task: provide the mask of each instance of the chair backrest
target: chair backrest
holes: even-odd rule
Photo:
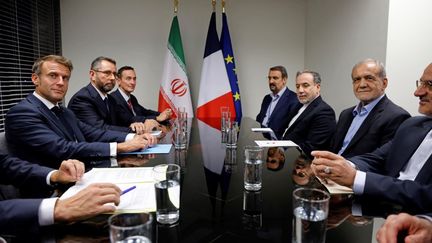
[[[8,144],[5,136],[5,132],[0,132],[0,154],[9,154],[10,152],[8,148]]]

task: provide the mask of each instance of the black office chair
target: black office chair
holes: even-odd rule
[[[1,185],[0,183],[0,200],[10,199],[14,198],[18,198],[20,195],[19,190],[15,187],[11,185]],[[0,153],[3,154],[9,154],[8,144],[7,143],[4,132],[0,132]]]

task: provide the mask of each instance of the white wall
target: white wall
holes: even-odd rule
[[[352,87],[351,72],[353,65],[365,58],[375,58],[385,63],[386,53],[388,1],[364,0],[360,1],[354,0],[309,0],[307,7],[305,68],[317,71],[321,74],[322,78],[321,92],[324,100],[334,108],[337,116],[344,109],[354,105],[358,102],[353,94]],[[394,85],[391,81],[390,87]]]
[[[71,59],[75,67],[66,99],[66,103],[74,93],[89,82],[88,73],[91,61],[100,54],[117,59],[118,66],[129,65],[136,67],[139,82],[135,94],[147,108],[157,109],[158,93],[169,29],[173,14],[172,0],[91,0],[61,0],[62,40],[63,55]],[[227,2],[226,8],[236,61],[244,115],[254,117],[258,113],[262,97],[269,92],[266,78],[269,66],[282,64],[287,67],[291,79],[296,71],[303,68],[305,44],[305,2],[301,0],[237,0]],[[189,0],[180,2],[180,9],[178,13],[194,107],[197,101],[203,53],[211,11],[210,0]],[[217,13],[217,25],[221,27],[220,4],[218,0]],[[290,88],[294,87],[291,81]]]
[[[389,17],[387,55],[387,68],[389,77],[395,85],[391,85],[388,90],[395,102],[399,103],[413,115],[419,114],[417,110],[418,106],[418,99],[413,94],[415,90],[415,80],[419,79],[427,65],[432,62],[432,26],[432,17],[431,13],[432,5],[432,1],[428,0],[412,0],[408,1],[400,0],[390,0]]]

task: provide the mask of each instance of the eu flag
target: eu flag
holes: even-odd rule
[[[234,58],[234,54],[232,48],[230,35],[228,26],[227,19],[225,12],[223,12],[222,15],[223,23],[222,27],[221,40],[221,46],[225,65],[230,85],[234,103],[236,121],[240,122],[242,115],[240,92],[237,79],[235,63]]]

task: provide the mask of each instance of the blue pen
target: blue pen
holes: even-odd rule
[[[131,186],[133,187],[128,188],[123,191],[122,191],[121,195],[122,195],[136,188],[136,186]]]

